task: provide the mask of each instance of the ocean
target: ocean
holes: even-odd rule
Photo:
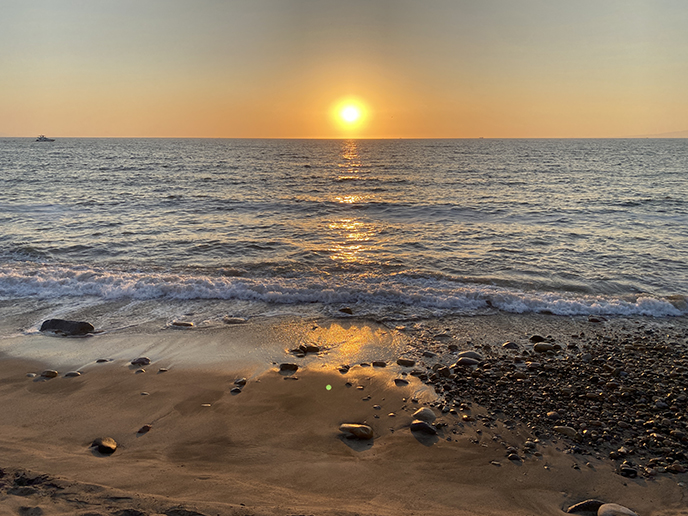
[[[25,138],[1,138],[0,143],[0,296],[3,306],[35,310],[49,306],[56,317],[84,307],[125,306],[143,322],[149,315],[133,306],[154,306],[155,317],[191,314],[198,320],[227,314],[239,317],[296,315],[350,317],[346,312],[383,322],[500,312],[570,315],[678,316],[688,314],[688,146],[685,140],[640,139],[524,140],[292,140],[59,138],[51,143]]]

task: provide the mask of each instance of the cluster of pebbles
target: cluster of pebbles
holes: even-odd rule
[[[633,322],[609,324],[595,319],[588,332],[554,337],[531,334],[502,344],[478,344],[447,339],[447,332],[409,331],[416,360],[407,361],[404,373],[414,375],[434,388],[438,395],[437,409],[455,414],[475,403],[487,411],[478,418],[488,427],[495,427],[498,422],[510,428],[524,424],[535,438],[527,443],[553,441],[563,442],[567,452],[614,460],[619,474],[629,477],[652,476],[663,473],[681,474],[688,470],[688,334],[682,329],[654,328],[648,325]]]

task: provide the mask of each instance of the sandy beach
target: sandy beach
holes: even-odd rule
[[[179,515],[315,514],[320,515],[559,514],[571,505],[590,498],[622,504],[640,515],[685,514],[688,474],[665,472],[631,478],[618,474],[619,464],[600,452],[570,453],[575,442],[563,436],[534,436],[528,421],[514,421],[466,398],[451,411],[441,404],[432,380],[422,381],[421,368],[431,373],[433,358],[422,354],[429,349],[480,350],[512,341],[525,348],[536,327],[560,343],[565,335],[609,329],[631,321],[611,321],[596,325],[587,321],[544,316],[500,316],[428,321],[390,328],[365,320],[263,320],[222,327],[160,328],[114,331],[83,338],[64,338],[34,334],[3,338],[0,364],[1,460],[0,514]],[[413,413],[425,406],[434,411],[437,436],[410,431]],[[338,429],[343,423],[367,424],[374,430],[373,440],[352,439]],[[685,334],[685,320],[673,319],[645,321],[659,330]],[[119,445],[112,455],[103,455],[90,445],[98,437],[112,437]],[[300,357],[291,351],[307,341],[320,349]],[[140,356],[148,356],[152,363],[140,368],[129,363]],[[297,372],[279,372],[281,362],[299,365]],[[417,361],[413,368],[395,364],[400,356]],[[46,368],[59,371],[56,378],[40,377]],[[64,376],[71,371],[80,371],[80,377]],[[679,422],[685,426],[685,404]],[[371,365],[384,360],[386,368]]]

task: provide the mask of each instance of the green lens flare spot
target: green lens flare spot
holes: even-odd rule
[[[332,388],[332,386],[328,384],[327,386],[326,384],[326,390],[330,391]]]

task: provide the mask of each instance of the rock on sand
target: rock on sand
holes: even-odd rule
[[[373,438],[373,431],[371,427],[366,425],[360,424],[342,424],[339,428],[340,432],[346,433],[351,435],[359,439],[363,439],[365,440]]]
[[[63,334],[64,335],[85,335],[94,332],[95,330],[94,326],[87,322],[72,321],[57,319],[51,319],[43,322],[40,328],[40,331],[49,331]]]
[[[429,407],[424,407],[417,410],[413,415],[413,419],[429,422],[435,421],[436,417],[435,413]]]
[[[629,509],[623,506],[613,503],[608,504],[604,504],[600,506],[597,512],[597,516],[637,516],[637,514]]]
[[[105,454],[110,454],[114,453],[117,448],[117,443],[113,438],[109,437],[101,437],[94,440],[91,446],[97,448],[98,452]]]

